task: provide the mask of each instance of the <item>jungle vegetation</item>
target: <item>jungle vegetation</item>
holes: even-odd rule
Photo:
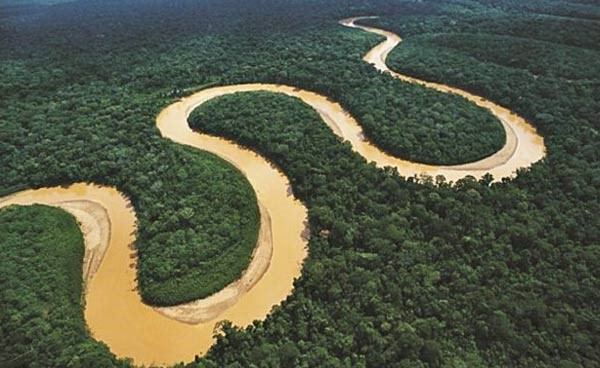
[[[116,360],[107,347],[91,338],[86,328],[81,305],[82,293],[82,266],[84,251],[83,239],[75,219],[69,214],[57,208],[35,205],[24,207],[12,206],[0,212],[0,256],[1,260],[0,295],[0,366],[5,368],[20,367],[41,368],[50,366],[103,368],[113,366],[130,367],[129,362]]]
[[[491,178],[448,183],[442,178],[404,178],[391,169],[380,169],[366,162],[330,131],[313,110],[296,99],[265,92],[230,95],[211,101],[196,111],[189,121],[195,129],[230,138],[266,156],[290,178],[294,193],[308,206],[312,237],[309,256],[292,295],[265,320],[242,330],[225,323],[214,347],[189,367],[303,366],[428,367],[598,367],[600,339],[600,243],[600,126],[600,77],[597,66],[600,8],[592,1],[540,0],[532,1],[480,0],[266,1],[91,1],[34,8],[15,6],[0,14],[0,188],[3,195],[25,188],[89,181],[116,186],[131,198],[139,217],[138,251],[141,276],[145,266],[165,267],[162,292],[152,288],[152,271],[140,285],[145,300],[157,302],[146,290],[172,301],[190,295],[167,282],[181,271],[189,253],[204,249],[220,221],[198,228],[177,214],[186,207],[193,211],[192,222],[207,217],[247,229],[222,238],[223,255],[241,246],[239,240],[255,234],[256,204],[250,188],[236,171],[215,158],[165,142],[154,127],[154,115],[176,97],[210,85],[251,82],[284,83],[333,97],[359,120],[370,139],[384,149],[407,159],[436,163],[462,162],[493,152],[503,139],[499,125],[488,113],[459,98],[408,85],[381,74],[361,60],[365,52],[381,40],[376,36],[338,26],[337,19],[355,15],[386,14],[368,23],[398,32],[406,41],[390,55],[390,67],[404,73],[460,87],[508,107],[531,121],[544,137],[549,156],[513,179],[491,184]],[[81,313],[73,300],[82,290],[65,279],[82,259],[75,257],[63,268],[44,270],[45,254],[28,251],[65,239],[48,227],[41,238],[18,225],[30,217],[40,224],[62,218],[60,211],[34,208],[44,213],[34,216],[31,209],[12,208],[1,213],[2,282],[14,286],[2,289],[1,332],[11,328],[33,337],[41,323],[77,337],[53,340],[56,350],[41,350],[17,333],[3,335],[4,361],[21,359],[24,366],[66,366],[67,353],[84,362],[96,353],[101,366],[126,365],[85,335]],[[65,292],[48,302],[35,294],[13,292],[26,282],[10,266],[16,256]],[[61,314],[21,314],[16,307],[28,300],[37,311],[48,305],[69,309]],[[207,190],[236,199],[218,206],[204,195]],[[187,271],[192,282],[206,282],[195,263]],[[81,245],[79,232],[73,226],[64,232]],[[177,251],[165,246],[167,239],[177,240]]]

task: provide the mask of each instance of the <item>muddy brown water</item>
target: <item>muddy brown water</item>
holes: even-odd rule
[[[371,27],[356,24],[357,20],[375,17],[355,17],[340,21],[341,24],[348,27],[361,29],[367,32],[377,34],[385,37],[384,41],[377,45],[366,54],[363,60],[371,64],[375,68],[392,76],[402,81],[421,85],[441,92],[455,94],[463,97],[479,106],[487,109],[501,122],[505,132],[506,140],[505,144],[500,150],[484,159],[469,163],[451,166],[411,165],[404,161],[386,155],[379,162],[383,165],[396,166],[401,174],[408,176],[426,174],[434,177],[441,174],[449,180],[455,181],[468,175],[478,178],[489,172],[497,180],[515,175],[517,169],[527,167],[540,160],[545,156],[546,150],[543,139],[536,131],[534,127],[524,119],[506,108],[486,99],[457,88],[421,80],[390,70],[386,63],[389,53],[402,42],[401,37],[391,32]]]
[[[261,232],[253,260],[242,278],[211,297],[184,305],[166,308],[153,308],[143,303],[136,289],[135,255],[129,245],[135,240],[136,224],[135,214],[127,199],[115,189],[80,183],[66,188],[46,188],[21,192],[1,199],[0,205],[41,203],[61,207],[75,215],[82,225],[86,239],[86,260],[91,265],[84,265],[84,273],[92,270],[86,289],[85,319],[94,338],[106,343],[118,357],[133,357],[135,364],[171,364],[182,361],[187,362],[207,351],[213,343],[213,330],[217,322],[225,319],[243,327],[258,319],[264,319],[274,305],[279,304],[293,290],[293,280],[300,276],[302,263],[307,254],[306,209],[289,191],[289,182],[285,176],[260,156],[227,140],[193,132],[187,124],[187,118],[193,109],[212,98],[237,92],[270,91],[298,97],[315,109],[334,133],[349,141],[355,151],[379,166],[394,166],[405,176],[426,174],[432,176],[443,175],[452,181],[470,175],[477,177],[489,172],[497,179],[514,175],[516,169],[528,166],[542,158],[546,152],[543,140],[525,120],[503,107],[459,89],[418,80],[389,70],[384,62],[390,51],[401,42],[400,37],[387,31],[355,25],[356,18],[340,21],[343,25],[386,36],[386,40],[368,52],[364,59],[375,67],[403,81],[418,83],[443,92],[458,94],[489,110],[501,121],[506,133],[506,144],[500,151],[480,161],[452,166],[423,165],[390,156],[366,140],[359,123],[338,104],[321,95],[289,86],[266,84],[251,84],[217,87],[203,90],[168,106],[157,117],[157,126],[163,136],[177,143],[212,152],[236,166],[248,179],[255,191],[261,212]],[[98,206],[108,215],[103,217]]]

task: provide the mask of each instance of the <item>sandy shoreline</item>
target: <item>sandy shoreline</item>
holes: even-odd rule
[[[0,199],[0,208],[13,204],[28,205],[37,203],[60,207],[74,215],[79,222],[85,241],[83,276],[86,284],[86,321],[94,338],[107,344],[118,357],[132,357],[136,364],[171,364],[182,361],[190,361],[207,351],[214,342],[213,329],[216,323],[226,319],[238,326],[246,326],[255,320],[265,318],[273,306],[279,303],[292,292],[294,279],[300,276],[303,262],[307,255],[307,209],[293,196],[288,179],[263,157],[228,140],[192,131],[186,120],[195,108],[216,97],[238,92],[269,91],[296,97],[313,107],[335,134],[350,142],[354,151],[381,167],[393,166],[404,176],[443,175],[454,181],[468,175],[478,178],[489,171],[497,180],[514,175],[517,168],[528,167],[546,154],[543,140],[527,122],[503,107],[459,89],[422,81],[393,72],[385,64],[386,55],[402,40],[397,35],[373,28],[354,25],[354,17],[340,23],[385,36],[386,40],[375,47],[364,57],[367,62],[399,79],[449,93],[456,93],[489,110],[502,122],[507,138],[505,146],[498,152],[480,161],[452,166],[434,166],[407,161],[388,155],[366,140],[358,122],[337,103],[324,96],[290,86],[266,84],[249,84],[208,88],[181,99],[162,110],[155,120],[162,136],[175,142],[213,153],[231,163],[245,175],[255,191],[261,215],[259,238],[250,263],[241,278],[209,297],[172,307],[156,308],[144,304],[137,291],[135,250],[129,246],[135,241],[136,225],[135,213],[128,199],[115,189],[82,183],[71,186],[24,191]]]
[[[94,200],[94,196],[80,196],[69,194],[70,189],[66,188],[58,189],[60,193],[56,193],[56,189],[45,189],[24,191],[4,198],[0,203],[0,209],[12,205],[20,205],[25,206],[35,204],[41,204],[60,208],[68,212],[76,218],[84,239],[85,250],[83,262],[83,280],[86,286],[96,273],[101,263],[108,248],[109,244],[111,228],[110,218],[106,209],[102,204]],[[44,191],[52,192],[57,196],[51,197],[46,197],[43,192]],[[77,184],[77,186],[85,186],[88,184]]]
[[[375,162],[378,167],[396,167],[400,174],[407,177],[428,175],[434,178],[438,175],[444,175],[448,181],[455,181],[469,175],[479,179],[486,173],[491,173],[496,181],[514,176],[518,168],[528,167],[545,156],[545,148],[542,137],[537,134],[534,128],[523,119],[510,111],[484,99],[464,92],[464,96],[491,111],[501,122],[506,134],[507,139],[502,149],[484,159],[469,163],[448,166],[423,164],[402,159],[388,154],[366,139],[360,123],[338,103],[323,95],[291,86],[259,83],[211,87],[184,98],[164,110],[159,116],[157,124],[163,135],[177,142],[185,144],[185,135],[193,133],[187,125],[183,126],[177,122],[187,118],[193,110],[209,100],[234,93],[265,91],[279,93],[298,98],[310,106],[317,112],[328,127],[338,136],[351,144],[352,149],[370,162]],[[169,125],[163,122],[162,114],[179,115],[179,119],[167,118]],[[235,162],[224,157],[236,166]],[[450,93],[456,93],[453,88]]]
[[[204,298],[178,305],[169,307],[156,307],[155,309],[161,313],[169,317],[185,323],[194,324],[209,321],[215,318],[225,310],[237,302],[241,296],[253,287],[262,277],[268,268],[270,264],[273,251],[273,245],[271,221],[268,211],[259,202],[261,225],[259,231],[257,244],[252,254],[251,262],[239,279],[231,283],[216,293]]]
[[[111,238],[111,221],[107,210],[103,204],[98,202],[94,199],[100,191],[112,191],[112,189],[82,183],[65,188],[50,188],[38,190],[24,191],[8,197],[0,201],[0,209],[12,205],[24,205],[41,204],[61,208],[74,216],[78,223],[84,239],[85,249],[83,264],[83,271],[84,291],[87,291],[87,285],[95,275],[104,258]],[[238,301],[240,297],[257,283],[269,267],[273,250],[271,221],[267,209],[260,205],[261,224],[257,244],[252,254],[251,262],[240,278],[213,295],[187,303],[171,307],[153,307],[159,312],[173,319],[183,322],[193,324],[212,320],[225,310]],[[75,188],[80,189],[87,188],[86,195],[72,195],[71,190]],[[48,198],[42,191],[50,192],[55,196]],[[128,206],[129,202],[123,197],[123,206]],[[130,266],[135,267],[136,257]],[[132,211],[131,215],[136,217]],[[66,200],[62,198],[71,198]]]

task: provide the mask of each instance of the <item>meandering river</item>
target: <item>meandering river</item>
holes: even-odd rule
[[[200,91],[165,108],[156,119],[157,127],[164,137],[175,142],[211,152],[232,163],[245,175],[256,192],[261,214],[261,223],[259,239],[250,265],[242,277],[213,296],[179,306],[164,308],[154,308],[143,304],[136,288],[135,251],[131,245],[135,241],[136,225],[135,213],[126,197],[115,189],[80,183],[64,188],[46,188],[15,193],[0,200],[0,208],[12,204],[27,205],[37,203],[60,207],[72,213],[79,220],[85,240],[84,277],[86,282],[85,319],[94,338],[105,342],[118,357],[132,357],[137,364],[170,364],[181,361],[191,361],[195,355],[202,355],[213,343],[213,329],[216,322],[226,319],[239,326],[246,326],[254,320],[265,318],[273,306],[279,304],[293,290],[293,280],[300,276],[302,263],[307,254],[307,210],[291,193],[288,179],[261,156],[230,141],[192,131],[187,124],[188,115],[202,103],[222,95],[247,91],[271,91],[297,97],[315,109],[335,134],[350,142],[356,152],[379,166],[394,166],[404,176],[427,174],[432,176],[443,175],[451,181],[470,175],[480,177],[489,171],[496,179],[513,175],[518,168],[528,167],[545,156],[544,141],[527,122],[507,109],[465,91],[439,84],[422,81],[388,70],[385,61],[389,52],[401,42],[401,37],[387,31],[356,25],[356,17],[339,23],[384,36],[385,40],[367,53],[364,59],[378,69],[406,82],[417,83],[439,91],[461,95],[476,104],[490,110],[502,123],[507,137],[505,146],[498,152],[480,161],[453,166],[424,165],[390,156],[365,139],[359,123],[338,104],[321,95],[289,86],[266,84],[251,84],[217,87]]]

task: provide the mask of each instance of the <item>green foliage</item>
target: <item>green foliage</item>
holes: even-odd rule
[[[148,182],[150,193],[149,198],[139,205],[150,208],[148,219],[140,218],[138,245],[139,262],[138,275],[142,296],[149,303],[161,305],[172,305],[208,296],[239,278],[248,265],[257,241],[260,219],[255,194],[246,179],[228,163],[209,154],[185,152],[184,160],[173,177],[169,175],[166,182],[158,180]],[[187,198],[178,198],[179,194],[188,192]]]
[[[275,365],[281,364],[272,353],[273,344],[288,336],[295,337],[300,351],[300,359],[310,365],[311,359],[329,359],[332,366],[340,365],[342,357],[355,365],[363,361],[368,366],[418,366],[420,360],[434,367],[449,363],[458,366],[553,365],[565,358],[588,364],[595,360],[593,331],[597,328],[594,302],[575,296],[574,280],[583,276],[580,269],[591,270],[596,266],[594,241],[597,237],[596,218],[584,215],[598,206],[597,200],[587,203],[588,209],[568,212],[580,223],[590,222],[574,232],[569,230],[563,214],[551,209],[561,202],[552,195],[530,194],[529,189],[533,184],[543,193],[548,168],[538,166],[512,183],[489,185],[489,181],[462,180],[456,187],[425,185],[403,180],[392,170],[378,170],[368,165],[346,145],[340,144],[311,108],[294,98],[266,92],[232,94],[214,100],[195,110],[190,124],[197,129],[230,138],[261,152],[283,169],[290,178],[296,194],[308,204],[312,234],[320,234],[310,241],[311,256],[293,297],[263,324],[248,329],[246,334],[229,330],[207,357],[220,366],[242,361],[242,366],[266,357]],[[593,295],[596,277],[585,270],[585,290],[579,289],[577,295]],[[565,221],[564,225],[548,229],[545,221]],[[278,152],[282,144],[295,148],[284,155]],[[592,340],[572,341],[582,334]],[[572,320],[571,329],[558,320]],[[325,332],[311,334],[311,327]],[[380,257],[364,257],[365,251]],[[552,336],[551,341],[533,336]],[[576,242],[580,251],[572,253]]]
[[[226,220],[232,214],[251,219],[255,201],[229,184],[238,172],[225,170],[210,181],[218,160],[165,142],[154,127],[154,115],[168,102],[169,93],[191,86],[253,82],[285,83],[331,96],[360,119],[370,138],[386,150],[401,149],[420,133],[427,148],[417,147],[402,157],[448,163],[466,157],[463,149],[472,145],[490,148],[490,142],[470,142],[494,134],[495,126],[480,110],[459,99],[407,85],[378,73],[360,59],[379,39],[371,35],[341,27],[335,21],[346,16],[366,14],[400,14],[371,21],[398,31],[407,41],[391,54],[391,67],[401,72],[461,87],[509,107],[533,122],[545,138],[549,156],[511,181],[490,185],[489,178],[478,182],[468,179],[450,185],[440,178],[422,181],[402,178],[393,170],[375,168],[340,142],[312,110],[296,99],[262,92],[227,96],[206,104],[191,117],[194,128],[231,138],[267,156],[289,176],[295,194],[308,205],[311,230],[310,254],[293,294],[265,320],[242,331],[227,324],[208,356],[190,364],[199,367],[296,366],[419,367],[597,367],[600,330],[599,309],[600,170],[598,74],[587,58],[598,52],[598,25],[590,20],[598,8],[592,2],[480,0],[406,2],[398,0],[354,1],[219,1],[144,2],[144,12],[136,2],[84,2],[69,4],[39,15],[33,23],[14,16],[2,24],[4,38],[0,38],[0,165],[3,171],[0,188],[4,191],[85,180],[117,186],[131,196],[140,217],[139,251],[141,268],[168,254],[175,273],[188,253],[162,246],[164,239],[186,238],[186,248],[209,229],[180,224],[203,215]],[[233,203],[222,213],[195,189],[241,192],[245,210],[235,210]],[[77,356],[59,338],[47,356]],[[448,146],[440,133],[470,131]],[[477,127],[452,127],[450,122],[464,116]],[[529,49],[547,60],[562,63],[528,60]],[[13,324],[28,332],[27,318]],[[1,289],[2,293],[18,295],[12,287]],[[28,351],[24,345],[8,359]],[[436,127],[440,115],[448,124]],[[418,128],[412,121],[428,123]],[[515,55],[503,56],[514,47]]]
[[[95,341],[88,334],[83,316],[82,295],[82,262],[84,250],[82,236],[74,217],[59,209],[37,205],[28,207],[11,207],[0,211],[0,257],[1,261],[0,295],[0,366],[12,367],[131,367],[126,361],[117,361],[104,344]]]
[[[440,34],[415,37],[411,38],[406,48],[399,48],[405,55],[409,50],[413,51],[426,45],[429,48],[442,48],[453,54],[462,53],[463,58],[473,58],[481,64],[494,64],[509,68],[520,69],[530,73],[535,77],[562,78],[572,80],[587,79],[591,76],[600,75],[600,68],[599,64],[588,62],[600,57],[599,51],[530,39],[486,34],[454,33],[450,34]],[[395,55],[395,65],[400,64]],[[480,46],[487,45],[485,49]]]
[[[47,79],[51,76],[65,82],[81,82],[114,80],[118,86],[129,86],[128,92],[139,91],[145,94],[162,90],[164,96],[183,86],[209,85],[219,80],[222,84],[265,82],[286,84],[321,93],[338,101],[361,122],[367,136],[383,149],[402,158],[425,163],[449,165],[475,161],[496,152],[504,143],[504,133],[500,123],[488,112],[459,97],[438,92],[394,80],[378,72],[361,60],[362,55],[380,39],[376,36],[342,27],[337,22],[340,5],[334,2],[323,8],[321,15],[307,14],[306,9],[310,3],[272,9],[267,6],[241,5],[237,9],[220,5],[215,10],[208,4],[191,6],[188,2],[179,2],[171,7],[161,7],[148,15],[148,22],[162,13],[165,19],[178,19],[177,28],[183,35],[175,34],[175,29],[154,28],[152,33],[142,35],[151,46],[133,54],[128,50],[117,53],[132,41],[126,39],[147,27],[138,19],[123,19],[128,29],[122,29],[109,19],[125,17],[116,11],[138,13],[132,3],[126,3],[96,10],[98,19],[85,27],[91,32],[102,32],[106,37],[90,40],[79,35],[64,34],[65,23],[75,28],[80,26],[59,13],[62,28],[57,29],[52,19],[41,18],[56,35],[57,45],[47,51],[62,63],[52,66],[52,75],[48,74],[48,62],[45,58],[36,80],[46,88],[54,90],[56,85]],[[23,66],[18,65],[19,80],[0,90],[8,95],[23,94],[23,87],[32,83]],[[199,22],[193,17],[182,17],[180,13],[198,11],[202,10],[212,23]],[[72,48],[87,50],[80,57],[73,59]],[[261,12],[275,13],[279,18],[265,19]],[[233,18],[243,19],[242,24],[232,23]],[[72,68],[76,70],[76,75],[65,72]]]
[[[82,181],[114,186],[130,196],[138,217],[137,247],[139,259],[138,279],[143,299],[150,304],[171,305],[210,295],[239,277],[248,264],[257,239],[259,218],[255,195],[250,185],[241,173],[230,164],[215,156],[168,142],[159,136],[154,126],[154,115],[158,110],[157,99],[147,101],[129,96],[125,88],[110,87],[106,82],[96,82],[86,88],[74,85],[54,94],[51,101],[28,107],[17,100],[0,110],[0,119],[6,123],[1,126],[0,161],[5,174],[0,180],[0,187],[4,193],[29,187],[50,186]],[[13,74],[21,72],[7,64]]]

